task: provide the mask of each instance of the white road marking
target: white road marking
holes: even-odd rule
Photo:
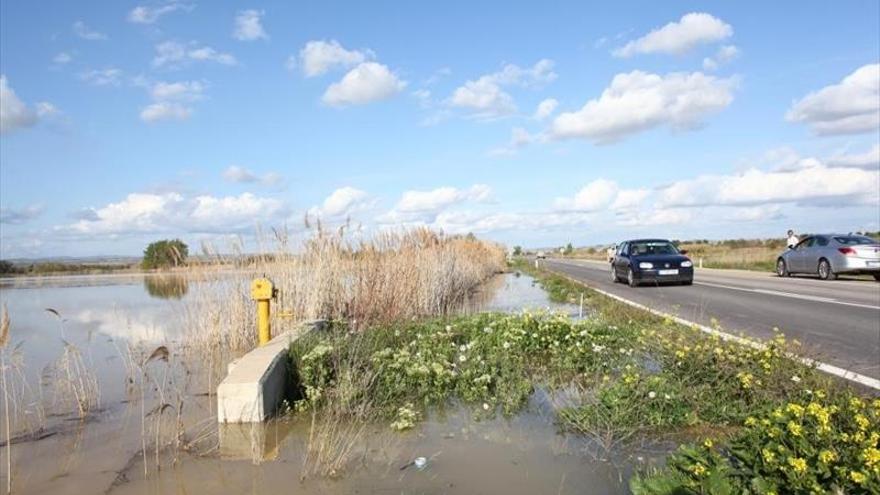
[[[740,287],[699,281],[694,281],[694,285],[701,285],[745,292],[757,293],[797,299],[828,303],[856,307],[871,309],[880,310],[880,306],[875,306],[866,304],[854,303],[842,301],[832,298],[817,296],[813,296],[772,290]]]
[[[766,346],[762,343],[734,335],[678,317],[672,314],[650,308],[641,304],[603,290],[596,288],[562,273],[557,273],[579,284],[586,285],[596,292],[623,303],[661,317],[671,319],[679,324],[698,329],[705,333],[712,335],[760,350],[765,350]],[[787,356],[808,366],[813,367],[834,376],[866,386],[876,390],[880,390],[880,380],[833,365],[791,354]]]

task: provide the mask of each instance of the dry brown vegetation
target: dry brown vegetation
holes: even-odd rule
[[[292,322],[317,319],[342,320],[355,329],[416,317],[447,314],[455,310],[476,286],[506,267],[504,247],[468,236],[447,236],[423,229],[381,233],[368,239],[353,239],[343,228],[331,233],[318,228],[301,246],[291,246],[286,235],[276,233],[274,241],[277,245],[270,255],[252,257],[251,262],[232,276],[225,275],[208,283],[216,284],[216,290],[200,291],[189,306],[186,328],[194,343],[204,343],[209,349],[240,350],[253,348],[255,336],[254,303],[250,299],[250,281],[255,277],[268,276],[280,292],[273,306],[273,329],[290,327]],[[218,259],[218,267],[228,266],[227,260]]]

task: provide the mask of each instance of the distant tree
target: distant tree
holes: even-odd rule
[[[17,273],[17,270],[13,263],[6,260],[0,260],[0,274],[12,274]]]
[[[522,255],[523,251],[522,252],[522,247],[517,245],[513,247],[513,254],[514,256],[518,256]]]
[[[184,264],[188,255],[188,247],[185,243],[178,239],[170,240],[167,239],[150,243],[145,250],[143,260],[141,265],[145,269],[165,268],[179,266]]]
[[[565,255],[569,255],[573,253],[574,249],[573,245],[569,242],[565,247],[563,250],[563,254]]]

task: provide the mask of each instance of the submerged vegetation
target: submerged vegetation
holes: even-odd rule
[[[819,470],[820,446],[847,438],[856,443],[851,449],[839,447],[821,456],[830,475],[817,478],[818,487],[840,486],[840,473],[858,472],[855,478],[877,481],[876,450],[877,412],[863,412],[857,419],[836,405],[860,400],[857,393],[790,356],[799,346],[781,335],[753,347],[729,341],[590,295],[598,314],[584,321],[547,313],[490,314],[373,326],[358,333],[343,323],[300,340],[291,347],[291,358],[302,398],[295,409],[311,411],[315,418],[332,417],[335,423],[381,421],[397,431],[414,427],[429,409],[459,403],[470,406],[477,418],[498,414],[511,415],[520,411],[536,388],[548,391],[553,399],[557,423],[565,430],[587,436],[606,449],[622,447],[637,439],[662,438],[669,435],[701,443],[705,435],[722,445],[729,437],[734,446],[723,450],[688,447],[670,460],[670,471],[633,480],[633,487],[644,493],[740,493],[744,486],[737,481],[747,460],[761,454],[753,435],[768,434],[783,469],[778,474],[751,463],[752,474],[763,476],[765,488],[789,486],[782,474]],[[565,300],[579,289],[570,281],[547,277],[542,283]],[[702,490],[702,477],[728,476],[733,492]],[[827,437],[817,444],[803,444],[804,435],[812,434],[815,420]],[[345,464],[345,452],[336,452],[333,473]],[[690,467],[686,476],[674,468],[683,463]],[[789,406],[789,401],[805,401],[803,406]],[[327,445],[317,441],[326,458]],[[706,459],[684,461],[698,455]]]

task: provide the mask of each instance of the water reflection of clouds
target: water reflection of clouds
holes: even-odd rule
[[[122,308],[117,307],[109,309],[92,308],[80,310],[70,320],[90,331],[94,331],[115,339],[122,339],[137,342],[159,343],[168,341],[171,336],[169,321],[173,318],[169,311],[157,311],[157,307],[150,307],[146,309]]]

